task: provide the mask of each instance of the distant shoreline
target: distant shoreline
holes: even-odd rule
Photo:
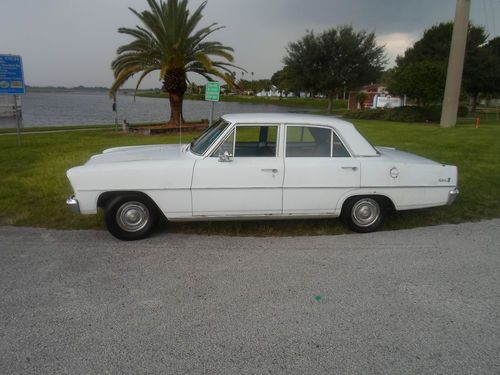
[[[26,93],[70,93],[101,92],[107,94],[109,93],[109,88],[103,87],[85,87],[81,86],[75,87],[57,87],[49,86],[45,87],[31,86],[26,86]],[[134,92],[134,89],[120,89],[117,93],[126,95],[126,94]],[[155,91],[149,90],[139,90],[138,93],[149,93]]]
[[[327,99],[321,98],[305,98],[295,97],[291,98],[285,97],[250,96],[246,95],[220,95],[220,102],[229,102],[247,104],[268,104],[287,107],[292,107],[317,111],[326,111],[327,105]],[[35,86],[27,86],[26,93],[98,93],[109,94],[109,88],[105,87],[87,87],[83,86],[71,87]],[[162,92],[158,89],[143,89],[136,92],[137,97],[161,99],[168,99],[168,94]],[[341,114],[347,110],[347,101],[341,100],[335,100],[334,105],[333,114]],[[204,101],[204,94],[185,93],[184,100]],[[119,95],[133,96],[136,90],[124,88],[117,91]]]
[[[158,123],[166,121],[170,115],[168,100],[158,99],[138,98],[134,100],[133,91],[126,91],[120,92],[117,98],[117,112],[113,112],[113,100],[109,97],[107,89],[96,90],[91,88],[83,89],[53,88],[34,88],[21,97],[22,109],[22,127],[42,127],[76,125],[82,124],[89,125],[113,124],[116,120],[120,126],[125,119],[129,124]],[[268,101],[261,104],[234,103],[219,102],[214,107],[214,119],[226,113],[243,112],[273,112],[296,111],[286,107],[274,105]],[[186,121],[196,121],[209,118],[210,103],[200,100],[191,100],[187,98],[184,110],[184,117]],[[15,117],[0,118],[0,128],[16,128],[16,122]]]

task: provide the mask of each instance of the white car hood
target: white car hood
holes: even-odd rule
[[[112,148],[104,150],[102,154],[95,155],[90,158],[86,164],[87,165],[124,162],[155,160],[164,160],[181,159],[185,154],[186,145],[168,145],[162,144],[161,145],[133,146]]]

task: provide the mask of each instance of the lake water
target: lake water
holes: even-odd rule
[[[36,93],[32,92],[22,96],[22,127],[40,127],[56,125],[79,125],[114,124],[115,114],[112,110],[112,101],[104,92],[96,92],[84,93],[80,92],[68,93]],[[170,116],[169,100],[165,99],[147,98],[136,97],[135,102],[132,95],[120,95],[117,97],[118,119],[120,125],[125,118],[129,123],[148,122],[159,122],[168,120]],[[265,105],[219,102],[215,103],[214,114],[214,119],[226,113],[265,112],[287,112],[298,111],[296,109],[272,105]],[[208,119],[210,110],[210,102],[184,100],[184,116],[186,121],[196,121],[202,119]],[[0,118],[0,127],[16,127],[16,118]]]

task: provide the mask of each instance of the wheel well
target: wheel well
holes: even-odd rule
[[[145,199],[151,203],[158,211],[159,212],[161,212],[155,202],[146,194],[142,192],[138,191],[112,191],[108,192],[105,192],[101,194],[98,198],[97,203],[97,207],[102,208],[104,208],[109,201],[119,196],[126,195],[134,195],[139,196]]]
[[[342,210],[343,212],[348,203],[354,199],[361,198],[370,198],[374,199],[387,211],[395,211],[395,207],[394,204],[391,199],[386,196],[382,195],[376,195],[378,194],[373,195],[367,194],[369,195],[362,194],[364,195],[358,195],[352,196],[348,198],[343,202],[342,206]]]

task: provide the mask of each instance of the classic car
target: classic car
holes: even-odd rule
[[[341,217],[353,231],[370,232],[379,228],[389,212],[451,204],[457,195],[457,168],[392,148],[372,146],[351,123],[333,117],[292,114],[229,114],[223,116],[189,144],[166,144],[111,148],[91,157],[84,165],[69,169],[66,174],[75,193],[66,202],[73,211],[83,214],[95,214],[99,208],[103,208],[106,227],[112,235],[123,240],[136,240],[148,235],[162,214],[170,221]]]

